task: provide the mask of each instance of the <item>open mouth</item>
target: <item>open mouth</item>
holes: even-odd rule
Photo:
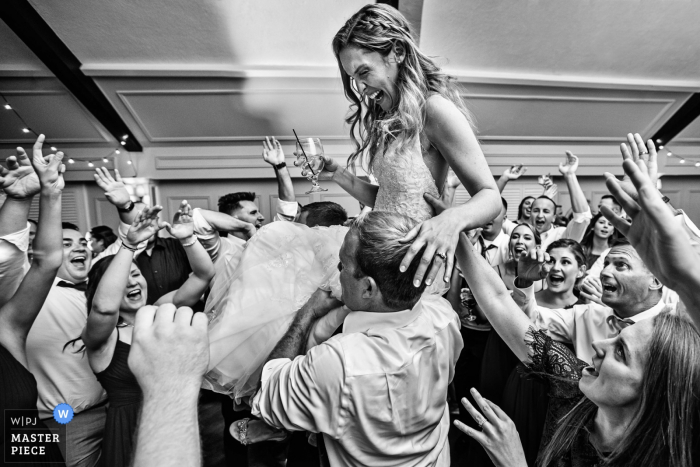
[[[382,91],[376,91],[374,92],[366,95],[371,100],[373,100],[378,103],[383,98],[384,94],[384,92]]]
[[[604,294],[605,293],[614,293],[619,289],[613,284],[607,283],[603,283],[602,285]]]
[[[522,253],[527,251],[526,247],[521,245],[516,245],[513,249],[513,250],[517,257],[518,256],[522,254]]]
[[[563,276],[550,274],[549,276],[549,280],[550,284],[554,286],[563,284],[565,279]]]
[[[142,293],[141,289],[135,289],[127,293],[127,298],[130,300],[137,301],[141,299],[142,297]]]
[[[600,375],[599,374],[596,370],[594,366],[589,366],[584,369],[584,370],[588,375],[596,377]]]
[[[85,267],[87,258],[85,255],[77,255],[70,260],[71,263],[79,267]]]

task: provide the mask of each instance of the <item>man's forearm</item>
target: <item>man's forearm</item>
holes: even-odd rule
[[[569,174],[564,176],[569,191],[573,213],[583,213],[589,210],[588,204],[582,189],[575,174]]]
[[[22,199],[15,199],[8,196],[0,209],[0,236],[8,235],[22,230],[27,227],[27,221],[32,201],[32,198]]]
[[[289,328],[285,334],[275,347],[268,357],[267,361],[280,358],[285,358],[294,359],[295,357],[304,353],[306,347],[307,337],[310,330],[315,321],[315,318],[312,311],[305,305],[297,313]]]
[[[280,169],[275,169],[278,183],[278,191],[279,199],[285,201],[292,202],[296,201],[295,195],[292,182],[291,176],[287,167],[284,167]]]
[[[135,452],[134,467],[167,467],[175,465],[182,465],[198,467],[201,465],[200,442],[197,407],[198,387],[188,389],[183,393],[178,391],[166,390],[162,394],[144,396],[141,414],[138,426],[137,441]]]

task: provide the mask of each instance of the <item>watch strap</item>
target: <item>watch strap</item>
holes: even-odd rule
[[[129,204],[124,208],[117,208],[119,212],[127,213],[132,211],[134,209],[135,205],[136,204],[132,201],[129,201]]]
[[[279,170],[283,168],[287,167],[286,162],[282,162],[273,166],[277,170]]]

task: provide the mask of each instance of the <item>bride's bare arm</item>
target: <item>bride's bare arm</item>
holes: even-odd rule
[[[414,283],[417,287],[423,280],[430,285],[443,265],[445,266],[445,282],[449,281],[449,276],[452,270],[454,254],[457,246],[459,233],[486,224],[496,216],[501,208],[500,193],[474,133],[466,118],[453,103],[438,95],[429,98],[426,107],[426,119],[425,132],[431,143],[442,155],[470,194],[472,198],[464,204],[446,210],[441,214],[424,222],[412,230],[403,240],[414,242],[401,265],[401,271],[406,270],[420,250],[425,247],[421,260],[421,264],[414,277]]]
[[[364,181],[346,169],[334,162],[335,166],[337,167],[331,178],[335,182],[356,199],[363,204],[367,206],[374,207],[375,202],[378,190],[378,186]]]

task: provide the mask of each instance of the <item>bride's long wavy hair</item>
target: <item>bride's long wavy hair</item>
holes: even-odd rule
[[[348,166],[354,166],[358,161],[371,170],[372,159],[377,154],[383,154],[388,143],[396,141],[399,148],[418,137],[424,126],[426,101],[431,93],[437,93],[452,102],[462,113],[473,128],[473,119],[462,99],[454,81],[440,70],[431,59],[420,51],[412,36],[410,25],[403,15],[393,8],[382,4],[369,4],[355,13],[335,35],[332,45],[338,64],[346,97],[352,103],[346,121],[350,126],[350,135],[355,145],[355,150],[348,159]],[[405,51],[405,58],[399,65],[397,80],[398,100],[391,111],[386,112],[376,103],[363,102],[353,88],[350,76],[344,71],[338,54],[346,47],[356,47],[379,53],[385,57],[395,48]]]

